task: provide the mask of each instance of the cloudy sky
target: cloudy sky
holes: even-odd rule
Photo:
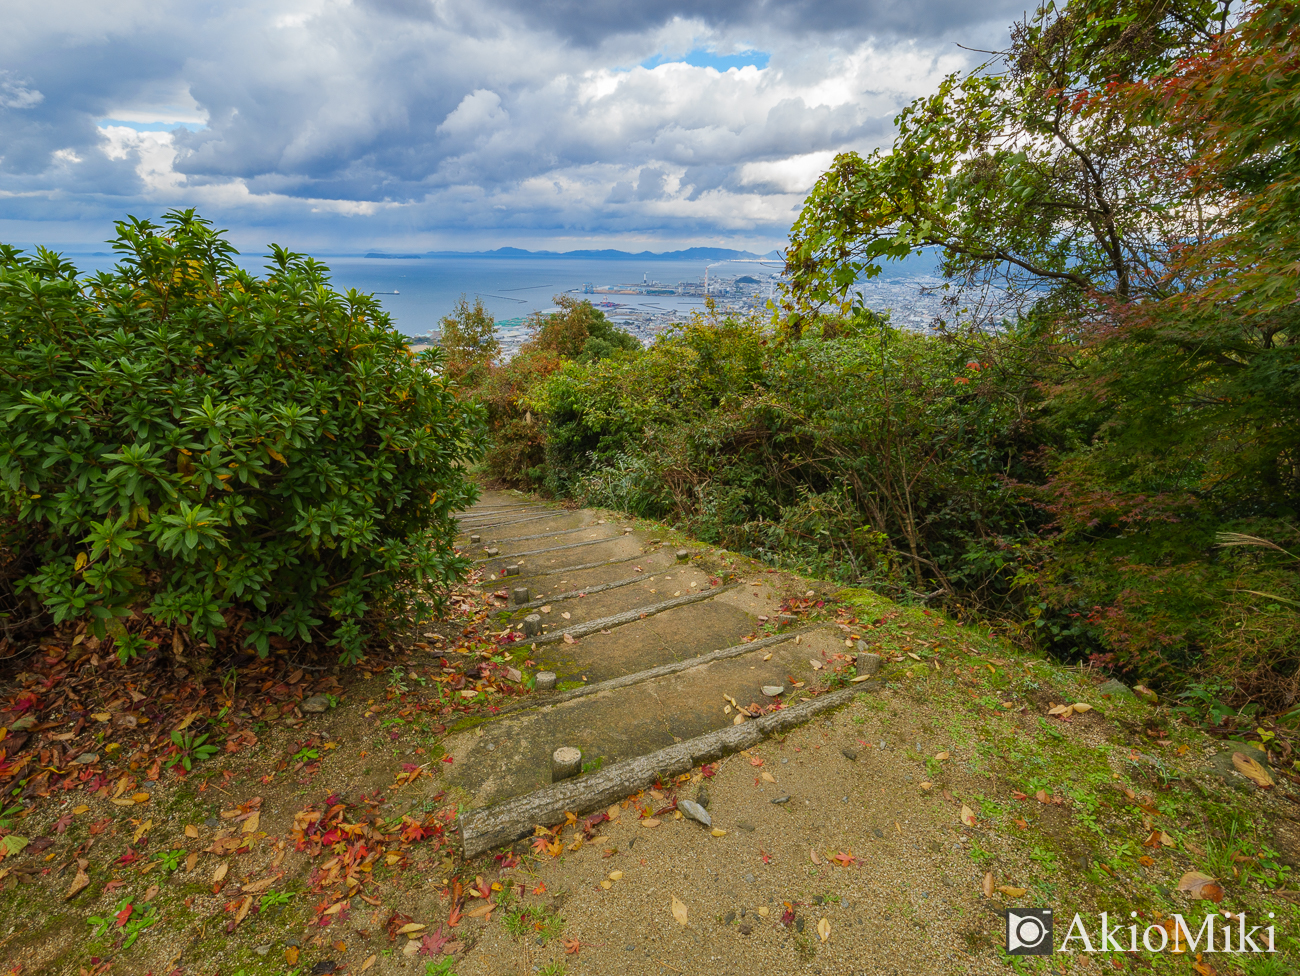
[[[960,0],[436,0],[3,0],[5,28],[0,34],[0,241],[98,246],[125,213],[155,217],[170,207],[193,206],[231,231],[236,244],[255,248],[270,240],[323,251],[574,247],[780,246],[808,188],[837,151],[887,145],[896,109],[977,57],[957,46],[997,46],[1025,4]]]

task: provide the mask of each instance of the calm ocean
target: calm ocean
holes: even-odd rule
[[[437,329],[439,319],[450,311],[462,293],[472,302],[477,295],[498,321],[522,318],[554,307],[554,295],[581,289],[586,283],[598,287],[657,280],[671,287],[682,281],[696,282],[704,277],[706,263],[668,260],[549,257],[494,257],[468,255],[412,258],[321,257],[331,270],[334,286],[342,292],[351,288],[377,294],[399,330],[408,335],[426,334]],[[612,300],[634,310],[685,311],[702,306],[702,299],[681,296],[591,295],[593,301]],[[893,264],[866,289],[900,287],[915,279],[927,279],[933,274],[934,260],[925,256]],[[747,274],[762,280],[781,271],[781,263],[773,261],[709,262],[709,276],[733,277]],[[115,263],[111,255],[66,254],[83,274],[108,268]],[[266,261],[257,254],[242,254],[238,260],[247,269],[260,273]]]

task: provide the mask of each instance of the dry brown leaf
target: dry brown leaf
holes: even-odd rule
[[[416,923],[412,922],[401,926],[397,931],[398,935],[414,933],[419,932],[425,929],[426,925],[422,923]]]
[[[371,968],[377,960],[377,954],[372,954],[361,964],[358,970],[359,972],[363,972]]]
[[[762,780],[769,783],[774,784],[776,783],[776,779],[771,773],[764,771],[761,775]]]
[[[147,803],[150,799],[150,794],[145,792],[137,792],[132,795],[132,798],[136,804],[142,804]]]
[[[149,819],[137,827],[133,835],[133,843],[138,843],[143,835],[147,833],[149,829],[153,826],[153,820]]]
[[[998,886],[997,890],[1007,896],[1013,898],[1022,896],[1027,893],[1027,888],[1006,885]]]
[[[824,668],[823,662],[813,659],[809,659],[809,663],[811,667],[815,670],[820,670]]]
[[[986,872],[982,881],[982,891],[985,898],[992,898],[995,890],[994,881],[994,876],[992,872]]]
[[[295,946],[288,946],[285,951],[285,959],[287,964],[291,966],[296,965],[299,957],[299,948]]]
[[[236,914],[234,922],[236,927],[240,924],[250,911],[254,900],[252,895],[247,895],[243,900]]]
[[[660,825],[661,821],[657,819],[648,819],[640,821],[640,825],[645,828],[655,828]]]
[[[1048,715],[1053,716],[1059,716],[1068,717],[1073,711],[1073,707],[1068,705],[1056,705],[1048,710]]]
[[[1234,768],[1261,788],[1266,789],[1274,786],[1274,782],[1266,769],[1257,761],[1240,752],[1235,752],[1232,757]]]
[[[217,866],[213,873],[212,878],[212,883],[218,883],[224,879],[228,871],[228,863],[223,862]]]
[[[821,866],[824,863],[821,858],[817,850],[814,848],[810,850],[810,858],[813,864]]]
[[[685,926],[688,924],[688,913],[687,906],[673,894],[671,904],[671,911],[673,916],[680,925]]]
[[[78,859],[77,864],[77,871],[73,882],[65,896],[65,900],[70,899],[88,886],[90,882],[87,871],[88,863],[87,859]]]
[[[199,835],[198,827],[189,823],[185,828],[185,837],[192,839],[197,839]]]
[[[250,894],[259,893],[267,889],[275,882],[276,878],[272,876],[264,879],[241,886],[240,891],[245,894]]]
[[[198,852],[190,852],[187,857],[185,862],[186,868],[185,867],[186,873],[192,872],[197,863],[198,857]]]
[[[950,753],[946,751],[943,751],[935,754],[934,759],[937,761],[941,762],[945,761],[950,758]]]
[[[960,819],[963,824],[967,826],[974,826],[976,822],[976,817],[973,810],[963,803],[960,813]]]
[[[821,942],[825,942],[829,939],[831,932],[831,925],[827,919],[824,917],[817,922],[817,931]]]
[[[563,639],[566,644],[573,644],[576,642],[574,637],[568,633],[563,634]]]
[[[260,822],[260,811],[255,810],[251,814],[243,823],[242,829],[242,833],[249,834],[255,833],[258,830]]]
[[[1199,872],[1193,871],[1183,875],[1178,886],[1178,890],[1186,892],[1194,899],[1204,899],[1217,903],[1222,901],[1224,896],[1224,890],[1212,877]]]
[[[1071,706],[1074,712],[1077,713],[1082,714],[1092,710],[1093,706],[1087,703],[1075,703]]]

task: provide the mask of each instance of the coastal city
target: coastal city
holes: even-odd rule
[[[743,317],[767,312],[770,304],[779,304],[784,280],[782,273],[772,271],[770,266],[737,274],[713,273],[709,268],[695,280],[661,281],[644,271],[641,280],[608,284],[584,282],[565,293],[589,301],[622,329],[636,337],[644,345],[650,345],[657,336],[705,311],[706,299],[712,300],[717,315]],[[889,315],[892,325],[916,331],[930,331],[943,313],[944,280],[936,274],[903,274],[859,283],[858,288],[868,309]],[[531,334],[531,317],[500,318],[496,324],[503,360],[510,359]],[[410,340],[417,348],[438,342],[437,332],[411,336]]]

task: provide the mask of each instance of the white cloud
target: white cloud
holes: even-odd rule
[[[743,233],[754,239],[781,240],[808,189],[836,152],[885,145],[895,112],[969,57],[939,35],[985,15],[944,0],[926,23],[870,0],[862,13],[838,19],[831,0],[677,3],[667,0],[610,10],[556,0],[549,21],[510,0],[186,0],[51,0],[41,11],[21,11],[0,41],[0,107],[0,148],[0,195],[13,202],[53,194],[85,213],[115,218],[140,201],[159,207],[196,204],[224,226],[334,227],[332,219],[346,220],[348,242],[414,235],[434,246],[635,234],[685,242]],[[675,61],[644,69],[640,61],[694,50],[767,52],[768,66],[718,70]],[[0,218],[41,219],[33,203],[0,205]],[[140,127],[182,123],[200,131],[151,132]]]

